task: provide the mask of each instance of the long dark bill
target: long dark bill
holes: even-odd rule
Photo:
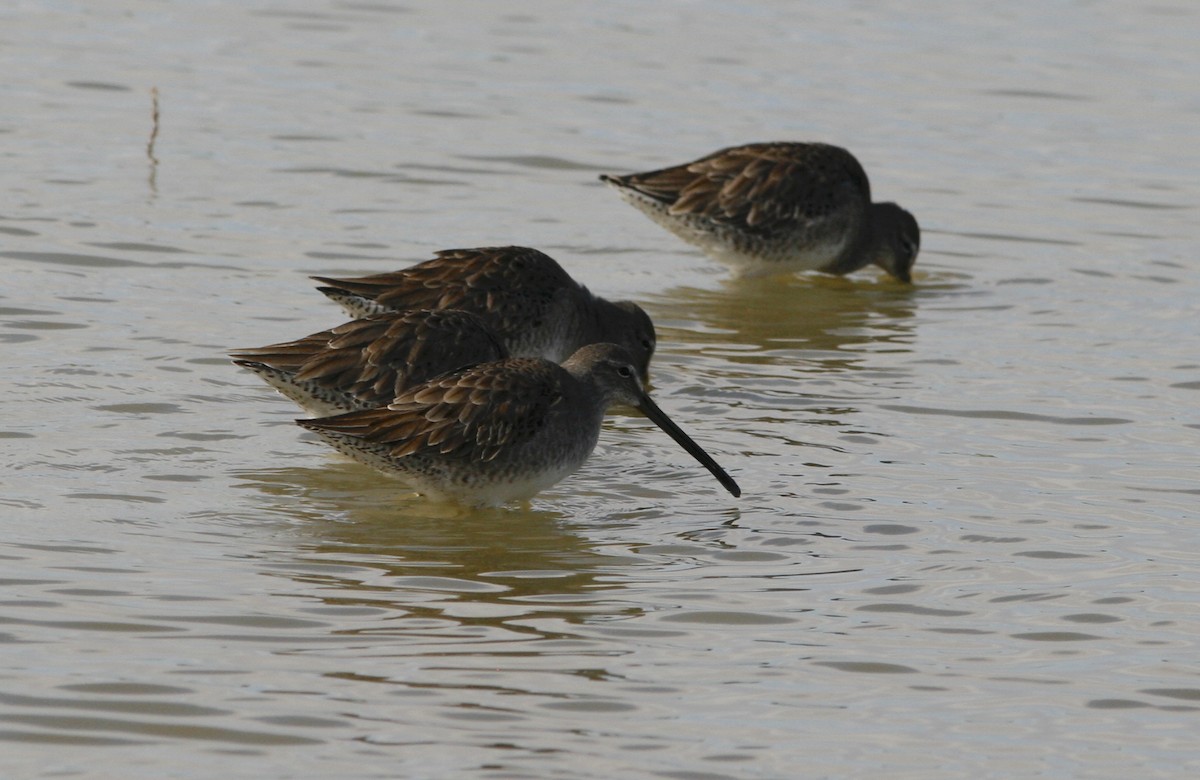
[[[741,489],[729,474],[704,450],[697,444],[664,413],[648,396],[643,394],[640,400],[639,407],[646,417],[656,424],[716,477],[729,493],[736,497],[741,496]]]

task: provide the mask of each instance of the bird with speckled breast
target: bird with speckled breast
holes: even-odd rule
[[[626,404],[637,408],[708,469],[735,498],[742,492],[736,482],[650,399],[639,378],[640,372],[633,357],[623,346],[602,343],[583,346],[561,365],[541,358],[512,358],[481,364],[451,373],[410,388],[385,407],[317,419],[298,419],[297,424],[314,432],[339,451],[386,474],[399,477],[427,496],[472,505],[494,505],[527,499],[574,473],[587,459],[598,442],[603,417],[611,405]]]
[[[645,376],[657,342],[653,322],[643,309],[631,301],[612,301],[596,296],[573,279],[555,260],[540,251],[526,247],[508,246],[437,251],[434,258],[398,271],[355,278],[313,277],[323,285],[318,289],[357,318],[394,310],[454,308],[477,314],[493,329],[512,356],[539,356],[559,363],[586,344],[605,342],[617,343],[629,350],[641,376]]]
[[[684,164],[625,176],[601,175],[601,180],[615,188],[621,197],[664,228],[732,267],[738,276],[755,276],[804,270],[844,275],[873,264],[907,284],[920,247],[920,229],[914,216],[893,202],[872,203],[868,176],[856,158],[844,148],[822,143],[774,142],[729,147]]]

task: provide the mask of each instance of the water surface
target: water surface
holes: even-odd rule
[[[310,2],[26,4],[5,11],[0,228],[0,333],[5,365],[1,421],[0,764],[6,777],[477,777],[481,778],[1188,777],[1200,770],[1200,613],[1197,219],[1198,11],[1186,2],[849,7],[839,3],[486,4]],[[540,247],[598,294],[640,300],[660,327],[652,390],[661,405],[738,479],[745,495],[734,500],[644,417],[613,415],[589,464],[526,508],[468,511],[430,504],[321,448],[292,424],[296,409],[226,361],[225,350],[284,340],[337,324],[340,312],[316,293],[306,275],[390,271],[444,248],[509,243]],[[675,163],[735,142],[822,139],[852,148],[870,172],[876,198],[902,202],[925,231],[913,288],[875,274],[738,281],[619,201],[595,176]],[[159,98],[159,131],[150,150],[153,87]]]

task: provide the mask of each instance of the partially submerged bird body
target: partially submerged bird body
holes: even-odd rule
[[[464,503],[489,505],[527,499],[577,470],[595,448],[605,411],[614,404],[635,405],[713,473],[733,495],[741,491],[721,467],[660,411],[644,392],[633,357],[622,346],[595,343],[580,349],[561,365],[539,358],[509,358],[460,370],[408,389],[385,408],[352,412],[328,418],[296,420],[344,454],[391,475],[405,479],[421,493]]]
[[[478,315],[454,309],[419,309],[400,312],[382,312],[292,341],[231,352],[237,364],[253,371],[273,387],[317,417],[356,410],[378,408],[391,402],[405,389],[461,367],[508,357],[508,353],[490,327]]]
[[[313,277],[323,285],[319,289],[357,318],[395,310],[454,308],[478,314],[496,333],[511,355],[543,357],[560,363],[586,343],[615,342],[629,349],[644,376],[656,344],[654,326],[645,311],[630,301],[610,301],[596,296],[577,282],[554,260],[536,249],[510,246],[447,250],[435,253],[435,258],[398,271],[355,278]]]
[[[844,148],[820,143],[774,142],[725,148],[689,163],[643,173],[600,177],[629,202],[658,224],[746,276],[811,269],[841,275],[874,263],[905,283],[911,280],[911,267],[919,250],[920,230],[913,215],[893,203],[872,203],[868,177],[858,160]]]

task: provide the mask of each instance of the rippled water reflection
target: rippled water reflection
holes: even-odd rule
[[[0,120],[7,202],[0,210],[0,336],[6,367],[1,409],[0,774],[6,776],[233,777],[1184,777],[1197,772],[1198,408],[1195,157],[1198,11],[1183,3],[1006,4],[989,10],[857,8],[831,3],[475,6],[430,3],[150,4],[133,1],[101,7],[23,6],[4,17],[7,119]],[[614,414],[586,467],[524,508],[469,511],[428,503],[329,452],[291,424],[297,410],[227,362],[227,348],[290,339],[341,320],[305,276],[389,271],[444,247],[523,242],[547,251],[598,294],[642,301],[660,328],[653,395],[744,487],[735,501],[643,417]],[[925,229],[913,288],[875,275],[735,280],[611,196],[595,174],[648,169],[733,143],[780,138],[832,140],[852,148],[870,171],[876,196],[911,208]],[[159,89],[162,126],[149,159],[151,86]]]

